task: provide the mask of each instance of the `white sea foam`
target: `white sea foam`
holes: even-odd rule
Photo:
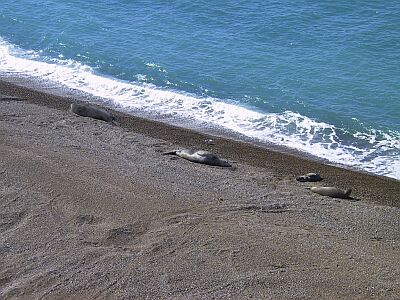
[[[62,59],[44,59],[39,53],[32,51],[24,51],[0,39],[0,73],[4,75],[35,77],[47,82],[83,92],[112,101],[116,106],[127,111],[139,111],[156,114],[160,116],[172,116],[204,124],[212,124],[244,135],[262,142],[268,142],[300,150],[335,163],[356,167],[370,172],[400,179],[400,142],[399,133],[388,134],[372,130],[353,134],[354,140],[364,141],[365,147],[360,148],[347,141],[341,140],[339,129],[332,125],[322,122],[318,122],[300,114],[288,111],[281,113],[262,113],[236,104],[231,101],[223,101],[219,99],[199,97],[181,92],[159,88],[153,85],[126,82],[96,74],[92,68],[75,61]],[[156,64],[149,63],[147,67],[160,67]]]

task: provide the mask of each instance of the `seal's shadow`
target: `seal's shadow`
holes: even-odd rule
[[[347,198],[334,198],[337,202],[341,202],[341,200],[345,200],[351,202],[357,202],[362,200],[359,198],[349,197]]]

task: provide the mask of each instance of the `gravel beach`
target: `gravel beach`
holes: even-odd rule
[[[75,115],[68,111],[70,104],[77,99],[52,95],[0,80],[0,299],[213,299],[399,299],[400,292],[400,181],[327,165],[308,159],[221,137],[213,136],[141,118],[114,112],[121,126]],[[231,162],[232,168],[215,167],[193,163],[178,157],[161,155],[163,152],[187,147],[207,150]],[[352,199],[335,199],[312,193],[305,188],[315,185],[353,189]],[[295,180],[296,176],[319,170],[324,180],[317,183],[302,183]]]

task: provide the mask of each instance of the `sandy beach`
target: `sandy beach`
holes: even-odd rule
[[[205,134],[115,112],[121,126],[114,126],[103,121],[80,117],[69,112],[68,108],[75,99],[52,95],[0,81],[0,266],[0,299],[233,299],[400,299],[400,181],[388,178],[347,170],[237,141]],[[196,164],[177,157],[161,155],[166,151],[187,147],[208,150],[232,162],[233,169]],[[352,200],[336,199],[314,194],[305,188],[315,185],[353,188]],[[297,175],[319,171],[325,180],[318,183],[301,183],[294,180]]]

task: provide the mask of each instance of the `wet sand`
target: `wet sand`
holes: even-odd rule
[[[208,135],[116,112],[120,127],[101,121],[77,116],[68,111],[70,103],[77,100],[35,91],[0,81],[0,273],[0,298],[44,299],[65,298],[100,298],[111,299],[140,298],[193,299],[205,298],[322,299],[343,298],[350,299],[398,299],[400,292],[400,181],[343,169],[241,142]],[[235,168],[222,168],[196,164],[176,157],[164,156],[163,152],[183,147],[189,147],[208,150],[232,162]],[[352,200],[333,199],[315,194],[304,188],[313,184],[353,189]],[[295,176],[317,170],[325,177],[322,182],[314,184],[296,182]],[[215,142],[211,145],[205,141],[210,138]]]

